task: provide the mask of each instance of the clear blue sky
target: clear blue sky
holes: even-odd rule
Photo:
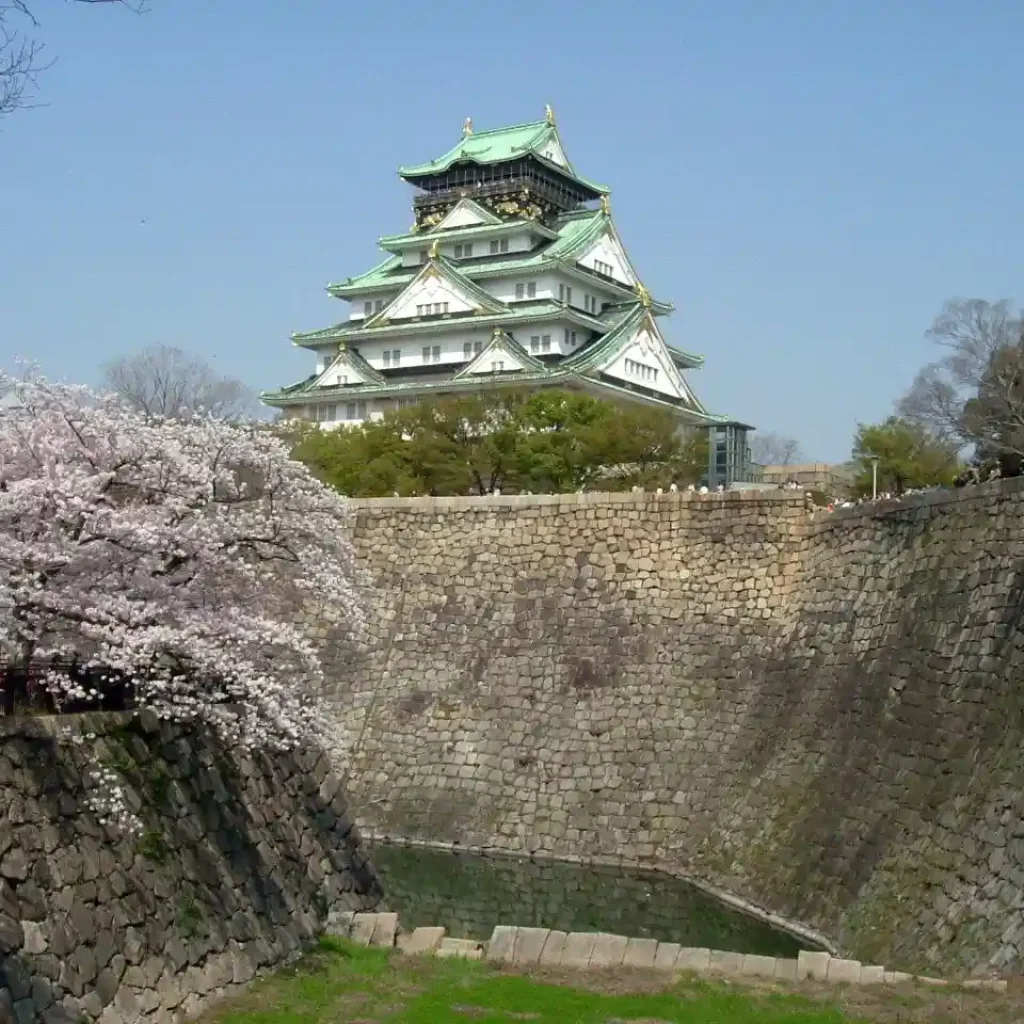
[[[541,118],[545,102],[553,104],[570,157],[581,173],[612,186],[614,211],[629,253],[652,292],[677,304],[665,327],[672,343],[707,357],[690,379],[709,408],[800,439],[810,457],[846,458],[855,423],[882,418],[930,352],[922,334],[946,297],[1024,298],[1024,214],[1021,58],[1022,0],[647,0],[351,3],[315,0],[150,0],[151,12],[139,18],[115,8],[37,0],[42,36],[58,63],[41,79],[41,107],[4,119],[0,134],[0,364],[28,354],[53,375],[93,382],[103,360],[158,341],[193,350],[258,389],[304,377],[312,361],[289,343],[290,331],[318,328],[346,316],[347,304],[326,297],[323,284],[366,269],[377,260],[376,238],[409,226],[411,194],[394,169],[438,155],[455,141],[467,114],[481,128]]]

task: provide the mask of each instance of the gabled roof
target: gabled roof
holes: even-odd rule
[[[469,198],[461,198],[436,226],[435,231],[448,231],[458,227],[468,226],[467,218],[474,220],[481,225],[502,223],[502,218],[474,200]]]
[[[481,373],[491,373],[490,364],[502,356],[511,364],[504,372],[521,372],[525,371],[546,372],[546,368],[542,362],[532,356],[510,335],[499,327],[495,327],[492,337],[484,349],[466,365],[453,375],[452,380],[475,376]]]
[[[387,306],[363,323],[361,329],[371,329],[388,325],[399,307],[408,300],[408,296],[419,289],[432,278],[438,278],[448,283],[454,292],[462,297],[466,303],[480,313],[496,313],[507,312],[509,307],[463,275],[455,264],[443,256],[437,255],[430,257],[411,281]]]
[[[644,302],[637,302],[626,313],[612,330],[561,362],[560,368],[580,374],[600,373],[613,362],[622,350],[632,344],[638,331],[646,327],[664,354],[663,367],[674,379],[674,384],[689,400],[693,407],[704,413],[703,407],[679,371],[679,363],[669,350],[656,324],[649,307]],[[698,357],[689,356],[690,365],[697,366],[703,361]],[[684,352],[676,355],[687,357]]]
[[[399,169],[399,176],[408,179],[415,179],[444,173],[456,163],[471,163],[484,166],[505,162],[530,155],[543,164],[573,180],[598,195],[607,194],[609,190],[605,187],[589,181],[577,175],[564,152],[553,117],[544,120],[477,132],[468,129],[458,143],[441,156],[432,161]],[[559,153],[565,160],[564,165],[551,158],[552,153]]]
[[[320,382],[336,373],[340,369],[349,369],[353,376],[357,377],[360,382],[384,383],[386,379],[381,373],[370,365],[359,353],[352,351],[342,344],[337,355],[315,379],[311,386],[317,387],[322,386]]]

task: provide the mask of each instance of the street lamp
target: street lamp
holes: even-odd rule
[[[869,455],[865,457],[872,463],[872,501],[877,500],[877,473],[880,456],[876,455]]]

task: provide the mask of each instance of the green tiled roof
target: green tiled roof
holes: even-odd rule
[[[593,379],[598,364],[611,357],[629,340],[631,332],[650,312],[642,303],[636,302],[631,305],[619,307],[613,315],[615,320],[608,332],[555,364],[544,364],[534,358],[503,330],[502,334],[527,366],[525,370],[486,375],[488,381],[501,380],[524,383],[568,381],[573,378]],[[412,381],[384,378],[383,382],[364,385],[349,385],[337,388],[317,388],[307,393],[317,399],[353,395],[379,394],[409,390],[435,390],[452,387],[456,377],[460,387],[473,378],[458,371],[452,378],[447,376],[437,381]],[[303,400],[302,395],[316,381],[318,374],[288,388],[261,396],[269,405],[288,405]],[[669,348],[669,353],[678,366],[695,367],[702,364],[703,358]],[[709,415],[692,392],[693,404],[687,411],[707,422],[716,422],[723,418]],[[629,389],[601,379],[600,386],[628,393]],[[498,317],[473,317],[470,322],[482,325],[492,323]],[[441,320],[437,326],[450,328],[452,320]],[[536,304],[540,307],[563,308],[557,304]],[[548,308],[536,318],[541,319],[551,315]],[[379,328],[371,333],[375,336],[390,329]],[[678,408],[673,402],[663,403]],[[497,343],[492,339],[488,348]]]
[[[621,319],[615,327],[602,337],[597,339],[576,353],[568,357],[559,364],[564,370],[581,374],[585,374],[596,369],[598,363],[613,357],[629,341],[632,331],[651,315],[649,309],[638,301]],[[678,354],[692,361],[691,365],[700,365],[700,359],[681,352]],[[703,413],[703,408],[691,391],[695,407]]]
[[[561,216],[555,223],[557,238],[550,244],[527,253],[509,254],[498,260],[483,258],[459,264],[459,272],[465,277],[472,279],[508,276],[523,272],[543,269],[559,263],[571,269],[571,259],[599,236],[611,222],[611,216],[600,210],[582,210]],[[391,256],[367,272],[327,286],[328,293],[336,297],[347,297],[403,288],[413,280],[421,267],[402,268],[400,256]],[[655,303],[655,311],[659,313],[672,311],[671,303]],[[596,278],[594,279],[628,293],[626,286]]]
[[[303,403],[410,394],[423,394],[427,398],[431,392],[446,391],[463,392],[470,388],[487,389],[526,385],[561,386],[577,381],[586,381],[592,386],[629,397],[634,401],[639,397],[648,402],[683,414],[694,423],[704,425],[728,421],[728,417],[708,413],[704,410],[652,395],[641,395],[625,386],[619,386],[606,379],[598,379],[557,366],[549,368],[481,374],[474,377],[463,377],[455,381],[449,376],[433,381],[389,381],[386,385],[348,386],[306,391],[314,376],[277,392],[265,392],[260,395],[261,401],[272,407],[285,408]]]
[[[588,189],[599,194],[607,194],[609,189],[578,176],[570,165],[563,167],[539,156],[539,151],[553,138],[564,152],[556,127],[546,120],[488,130],[464,135],[458,143],[439,158],[419,165],[400,168],[399,173],[403,178],[412,179],[443,173],[456,163],[467,162],[483,165],[505,162],[530,154],[552,169],[578,182]]]
[[[568,308],[558,302],[541,301],[513,305],[493,313],[395,321],[383,326],[370,327],[362,325],[361,321],[346,321],[321,330],[292,335],[293,342],[303,347],[319,342],[364,340],[413,333],[449,332],[454,328],[498,325],[511,328],[516,326],[556,319],[567,319],[597,332],[607,331],[607,323],[576,308]]]
[[[537,221],[530,221],[523,219],[516,219],[494,224],[475,225],[427,232],[401,234],[381,237],[377,242],[383,250],[398,251],[414,248],[427,248],[434,239],[447,244],[467,240],[471,241],[478,237],[493,238],[520,233],[526,230],[541,237],[553,240],[558,238],[558,233]]]

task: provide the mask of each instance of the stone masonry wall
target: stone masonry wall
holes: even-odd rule
[[[55,732],[70,723],[68,718],[0,719],[0,1022],[163,1021],[194,1015],[211,1001],[239,988],[258,972],[286,961],[312,940],[331,912],[372,908],[380,902],[380,885],[350,820],[343,791],[323,755],[227,757],[211,737],[150,720],[110,714],[75,716],[74,725],[84,744],[55,743]],[[129,803],[142,820],[145,829],[134,841],[119,835],[89,810],[82,788],[86,760],[94,760],[124,779]]]
[[[360,658],[339,655],[334,671],[349,790],[360,822],[382,833],[553,854],[617,855],[683,870],[815,929],[865,961],[944,971],[1024,967],[1024,757],[1024,492],[1018,480],[813,517],[789,495],[592,495],[373,501],[357,504],[352,536],[373,579],[370,649]]]

